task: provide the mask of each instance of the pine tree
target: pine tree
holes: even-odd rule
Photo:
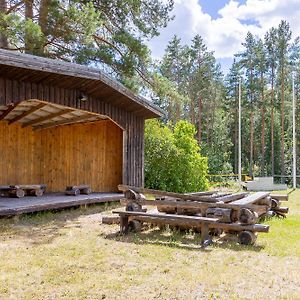
[[[271,108],[271,175],[274,176],[275,172],[275,164],[274,159],[275,161],[274,152],[274,115],[275,95],[275,91],[274,93],[276,76],[277,58],[277,49],[276,45],[277,33],[277,29],[273,27],[265,34],[265,43],[267,51],[267,65],[269,70],[270,68],[270,75],[269,75],[271,83],[271,98],[270,102]]]
[[[286,79],[288,63],[287,58],[288,60],[288,51],[289,45],[291,38],[291,33],[289,24],[285,21],[281,21],[278,27],[277,34],[278,63],[279,71],[280,92],[281,104],[281,175],[283,176],[285,173],[285,140],[284,136],[285,130],[285,99]]]

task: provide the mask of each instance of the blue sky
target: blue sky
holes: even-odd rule
[[[165,47],[174,34],[180,37],[183,43],[189,43],[196,34],[200,34],[203,38],[209,50],[214,51],[216,59],[221,63],[223,72],[226,73],[231,65],[234,53],[244,50],[241,44],[249,30],[258,37],[263,37],[266,31],[273,26],[277,26],[282,19],[286,20],[290,23],[294,36],[300,36],[300,0],[174,0],[175,4],[173,14],[175,15],[175,19],[169,23],[168,27],[161,30],[161,35],[148,42],[153,56],[158,59],[162,57]]]

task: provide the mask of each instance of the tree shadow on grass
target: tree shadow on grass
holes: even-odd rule
[[[213,242],[210,246],[203,248],[201,244],[200,234],[192,231],[180,231],[176,230],[160,229],[157,227],[148,227],[148,229],[142,231],[137,233],[130,232],[125,235],[121,235],[119,231],[109,234],[100,234],[101,237],[119,242],[129,243],[133,243],[139,245],[147,244],[165,246],[174,248],[183,249],[194,251],[203,251],[208,252],[212,251],[217,248],[228,249],[235,251],[251,251],[258,252],[265,248],[260,245],[242,245],[238,244],[236,236],[230,235],[223,235],[220,237],[213,237]]]
[[[120,202],[109,202],[107,203],[102,203],[92,204],[85,207],[76,206],[71,208],[58,209],[24,214],[18,216],[2,218],[0,220],[0,224],[1,240],[7,240],[13,238],[21,239],[31,244],[36,245],[51,243],[55,238],[62,235],[61,229],[73,227],[81,227],[79,218],[90,215],[97,214],[120,207]]]

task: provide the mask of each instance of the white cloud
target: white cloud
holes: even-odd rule
[[[175,33],[181,38],[183,43],[189,43],[196,34],[200,34],[203,38],[210,51],[215,51],[215,56],[220,59],[229,58],[242,49],[241,41],[243,42],[248,31],[262,38],[266,31],[273,26],[277,26],[282,19],[286,20],[290,23],[294,36],[300,35],[300,0],[247,0],[245,4],[241,5],[236,1],[231,0],[218,12],[220,16],[216,19],[212,19],[208,14],[204,13],[200,5],[197,0],[175,0],[174,15],[176,16],[174,21],[170,22],[169,26],[161,31],[161,35],[150,42],[150,47],[154,57],[161,57],[163,53],[167,43]]]

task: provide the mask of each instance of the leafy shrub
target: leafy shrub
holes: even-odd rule
[[[145,133],[145,185],[149,188],[178,192],[188,192],[204,190],[208,189],[207,174],[207,158],[201,156],[199,147],[194,137],[196,132],[195,127],[191,124],[185,121],[179,121],[175,126],[173,130],[168,126],[163,124],[157,120],[151,120],[146,122]]]

